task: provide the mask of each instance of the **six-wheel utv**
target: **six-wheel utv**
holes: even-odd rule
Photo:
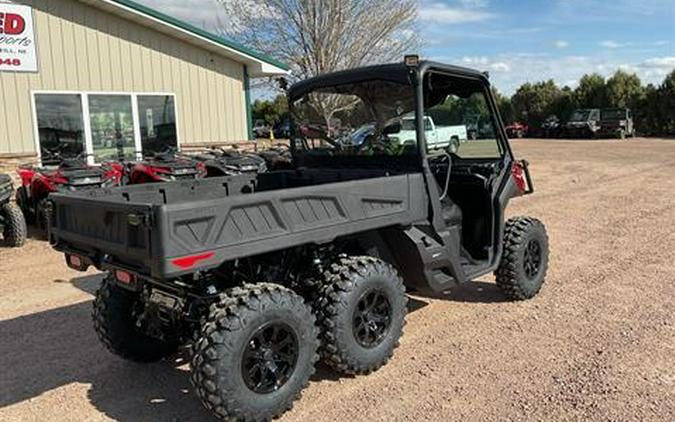
[[[413,55],[401,63],[343,71],[299,82],[289,90],[292,168],[275,171],[51,195],[50,239],[55,249],[65,253],[67,264],[78,271],[93,266],[108,273],[94,301],[94,326],[102,342],[116,355],[133,361],[150,362],[164,358],[186,344],[191,355],[192,381],[202,403],[221,419],[251,421],[269,420],[290,408],[308,382],[319,357],[337,371],[364,375],[386,364],[398,344],[407,310],[406,289],[428,295],[443,292],[469,280],[492,272],[508,299],[530,299],[541,289],[548,263],[548,239],[543,223],[532,217],[505,218],[505,209],[512,198],[533,192],[527,164],[513,155],[486,76],[474,70],[419,60]],[[456,127],[477,116],[487,127],[480,139],[455,145],[451,139],[438,139],[428,149],[424,121],[431,114],[439,126]],[[357,149],[342,146],[330,133],[344,133],[372,124],[367,146]],[[334,130],[297,130],[332,126],[338,120],[341,126]],[[414,122],[410,136],[404,123]]]

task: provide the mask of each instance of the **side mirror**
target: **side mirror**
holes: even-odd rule
[[[397,134],[395,133],[400,133],[402,127],[400,122],[396,122],[391,124],[384,127],[382,133],[386,135]]]

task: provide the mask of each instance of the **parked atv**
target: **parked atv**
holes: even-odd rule
[[[27,231],[25,219],[19,206],[11,201],[14,190],[13,184],[9,175],[4,174],[0,174],[0,234],[2,234],[2,243],[7,246],[12,247],[19,247],[24,244],[27,236]]]
[[[56,192],[70,192],[97,189],[108,187],[118,186],[121,181],[120,169],[105,165],[95,166],[87,164],[83,154],[73,157],[64,157],[58,152],[47,152],[43,154],[43,161],[58,164],[39,167],[31,165],[22,165],[16,170],[21,180],[21,184],[16,193],[16,201],[22,210],[27,221],[37,223],[40,228],[46,229],[48,225],[47,200],[49,194]]]
[[[600,109],[577,109],[572,114],[564,128],[564,133],[567,138],[595,138],[600,127]]]
[[[94,300],[94,327],[102,343],[114,354],[131,361],[146,363],[168,358],[183,345],[191,346],[191,381],[202,403],[220,419],[231,421],[268,421],[290,409],[310,380],[318,358],[340,373],[368,374],[388,363],[399,343],[409,306],[405,288],[433,296],[455,288],[461,283],[492,273],[506,298],[519,301],[535,297],[544,284],[549,259],[548,238],[543,222],[530,216],[504,218],[510,200],[534,192],[527,162],[515,158],[495,107],[477,107],[495,104],[489,80],[483,72],[408,57],[405,62],[326,74],[294,85],[288,92],[292,127],[310,127],[324,120],[313,101],[326,95],[337,104],[350,104],[358,112],[344,113],[343,127],[357,128],[373,123],[373,137],[381,144],[393,143],[395,135],[386,122],[415,114],[411,143],[404,153],[390,153],[386,149],[363,155],[340,147],[332,131],[292,131],[292,169],[151,186],[126,186],[101,192],[51,195],[54,211],[51,230],[53,248],[64,253],[69,267],[85,272],[91,265],[108,272]],[[455,153],[426,144],[424,117],[428,108],[439,112],[447,122],[468,111],[481,110],[494,125],[492,137],[463,143]]]
[[[599,136],[613,136],[623,140],[627,137],[633,137],[635,134],[635,130],[631,110],[627,108],[610,108],[601,110]]]
[[[292,157],[289,146],[283,143],[279,143],[271,147],[258,151],[256,154],[264,159],[267,167],[269,171],[287,169],[292,168]]]
[[[204,163],[191,157],[184,155],[173,149],[167,149],[166,151],[150,154],[145,157],[143,161],[137,162],[132,162],[127,164],[125,174],[125,184],[141,184],[174,181],[179,180],[190,180],[202,178],[206,176],[206,168]]]
[[[541,126],[541,136],[545,138],[558,138],[561,134],[561,130],[562,130],[560,121],[558,117],[553,114],[545,119]]]
[[[214,177],[236,175],[247,173],[262,173],[267,171],[267,165],[264,159],[258,155],[239,151],[235,149],[212,148],[193,157],[204,163],[206,170],[206,177]]]
[[[523,123],[519,122],[515,122],[505,127],[508,136],[514,138],[522,138],[528,134],[529,129],[527,125]]]

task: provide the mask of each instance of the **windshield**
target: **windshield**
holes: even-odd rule
[[[604,120],[618,120],[625,119],[626,115],[626,111],[623,109],[609,109],[605,110],[602,110],[601,115],[601,119]]]
[[[570,121],[576,122],[589,120],[588,119],[590,113],[590,110],[577,110],[570,116]]]
[[[369,157],[378,156],[401,157],[413,155],[417,153],[414,119],[414,91],[410,85],[387,81],[372,80],[346,84],[322,87],[308,93],[291,103],[291,112],[294,128],[294,146],[296,157],[303,165],[328,157],[331,164],[340,164],[340,157]],[[398,136],[401,132],[406,132],[404,138]]]

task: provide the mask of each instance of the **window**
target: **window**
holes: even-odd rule
[[[120,158],[135,159],[135,145],[131,97],[127,95],[89,95],[89,111],[93,152],[96,162],[114,160]]]
[[[475,81],[436,74],[430,74],[427,84],[431,88],[425,100],[425,120],[429,119],[432,126],[431,130],[425,129],[427,148],[429,154],[437,153],[452,146],[452,152],[460,158],[473,159],[489,159],[500,158],[502,154],[501,144],[494,128],[494,117],[481,84]]]
[[[152,152],[159,152],[168,147],[177,147],[175,107],[174,97],[169,95],[161,96],[138,95],[138,120],[140,123],[140,132],[142,149],[145,153]]]
[[[418,165],[414,157],[417,152],[414,125],[414,91],[410,85],[378,80],[366,80],[348,84],[340,84],[333,86],[323,86],[291,102],[291,115],[298,130],[294,139],[297,162],[304,166],[364,167],[371,166],[381,168],[387,165]]]
[[[37,125],[41,156],[46,165],[57,160],[57,155],[76,156],[82,153],[85,149],[83,117],[81,96],[76,94],[52,95],[37,94],[35,98],[35,106],[37,117]]]
[[[34,94],[37,134],[40,147],[40,153],[44,164],[53,164],[58,162],[54,154],[58,153],[63,157],[73,157],[85,153],[91,163],[117,159],[120,155],[127,159],[137,158],[143,153],[163,151],[169,147],[178,148],[175,95],[171,94],[95,93],[72,93],[40,92]]]

